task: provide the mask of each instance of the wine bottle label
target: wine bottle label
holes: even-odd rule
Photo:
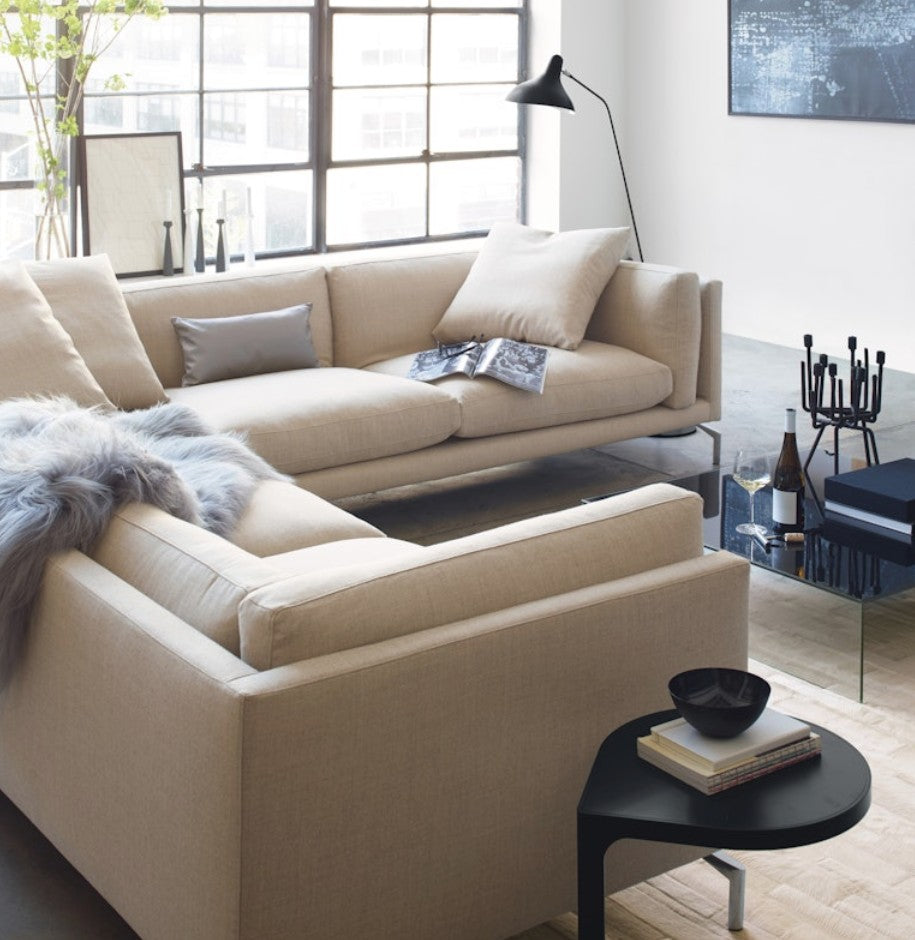
[[[772,496],[772,515],[773,521],[785,525],[796,525],[799,521],[797,516],[798,498],[798,492],[773,489]]]

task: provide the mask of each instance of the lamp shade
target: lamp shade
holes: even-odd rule
[[[544,74],[538,77],[524,82],[516,86],[507,96],[507,100],[521,104],[530,104],[543,105],[562,108],[574,111],[574,105],[563,87],[561,80],[563,60],[559,54],[553,55]]]

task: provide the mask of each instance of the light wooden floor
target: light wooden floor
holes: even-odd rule
[[[915,937],[915,729],[911,720],[915,679],[915,646],[911,624],[891,639],[883,637],[869,673],[868,703],[860,704],[754,661],[750,667],[768,679],[773,687],[771,703],[779,709],[811,720],[843,735],[867,756],[873,775],[873,802],[869,813],[857,827],[827,842],[795,849],[766,852],[732,852],[748,869],[745,928],[734,933],[726,930],[727,881],[704,862],[696,862],[611,896],[606,903],[606,937],[615,940],[710,940],[714,938],[817,940],[864,940],[879,938],[906,940]],[[569,914],[521,935],[517,940],[575,940],[578,918]]]

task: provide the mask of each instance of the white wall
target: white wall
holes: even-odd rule
[[[912,310],[915,305],[915,125],[728,116],[727,111],[727,0],[561,0],[561,48],[568,66],[610,100],[620,137],[646,259],[690,268],[725,281],[725,331],[798,347],[805,332],[813,333],[817,350],[841,355],[851,334],[873,349],[886,349],[889,367],[915,371],[915,345]],[[616,172],[603,136],[606,131],[598,102],[570,86],[579,114],[560,126],[560,228],[624,223],[625,207],[619,194],[597,189],[600,173],[612,180]]]
[[[552,230],[629,225],[629,220],[606,111],[600,101],[566,77],[562,82],[577,109],[573,112],[541,107],[528,107],[529,137],[529,223]],[[618,133],[625,122],[625,0],[531,0],[532,28],[528,72],[531,77],[541,74],[553,53],[562,54],[566,68],[609,101]]]
[[[628,134],[634,156],[647,256],[722,277],[725,284],[725,330],[738,334],[799,347],[805,332],[813,333],[817,349],[841,354],[851,334],[873,349],[884,348],[891,367],[915,371],[912,313],[915,292],[915,125],[732,116],[727,115],[727,0],[631,0],[626,6]]]

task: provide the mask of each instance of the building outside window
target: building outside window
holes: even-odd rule
[[[276,0],[269,2],[174,0],[164,21],[133,20],[94,67],[87,87],[82,119],[84,133],[132,133],[181,130],[188,207],[196,206],[202,185],[205,218],[214,220],[217,202],[226,194],[230,250],[241,253],[246,201],[252,201],[256,252],[262,256],[321,251],[379,243],[396,243],[479,234],[498,221],[522,218],[522,110],[503,99],[520,77],[527,23],[527,0]],[[30,256],[29,232],[39,201],[29,184],[33,165],[27,108],[12,61],[0,61],[0,256]],[[127,88],[115,94],[104,89],[105,79],[114,74],[127,75]]]

